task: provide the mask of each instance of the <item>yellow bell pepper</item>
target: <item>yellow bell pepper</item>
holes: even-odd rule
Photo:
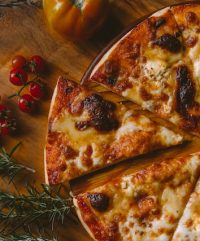
[[[85,39],[91,37],[93,33],[97,31],[101,26],[106,18],[108,14],[109,6],[109,0],[43,0],[43,4],[46,17],[49,24],[52,29],[62,36],[67,37],[78,40]]]

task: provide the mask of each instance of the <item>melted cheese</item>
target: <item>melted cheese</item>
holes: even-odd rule
[[[98,132],[93,128],[89,128],[83,131],[79,131],[79,130],[75,128],[75,123],[78,121],[83,121],[87,119],[87,114],[83,112],[82,116],[72,116],[69,112],[65,111],[62,116],[61,116],[53,122],[52,127],[52,131],[63,133],[68,136],[68,137],[73,148],[79,150],[80,147],[84,145],[88,145],[94,142],[97,143],[101,143],[99,142],[105,141],[111,137],[112,139],[112,132],[111,132],[107,134],[102,134]]]
[[[85,110],[80,116],[72,115],[66,110],[51,123],[51,128],[52,132],[61,133],[65,135],[67,141],[67,145],[77,152],[77,154],[74,158],[66,159],[63,152],[58,158],[61,163],[65,162],[67,166],[66,173],[67,173],[70,166],[75,166],[77,171],[81,173],[86,173],[91,170],[111,164],[119,160],[111,159],[107,160],[105,157],[105,152],[106,150],[108,155],[108,149],[111,144],[113,149],[115,148],[115,143],[120,142],[120,139],[125,137],[134,138],[134,133],[141,131],[150,132],[154,134],[151,139],[151,145],[152,149],[156,149],[156,147],[165,146],[169,146],[178,144],[183,141],[183,137],[153,122],[148,118],[143,115],[135,115],[132,110],[128,109],[123,105],[119,104],[116,111],[118,119],[121,123],[119,128],[115,130],[109,132],[103,133],[96,131],[95,129],[90,127],[84,131],[80,131],[74,127],[77,121],[84,121],[88,119],[88,114]],[[86,156],[88,146],[92,149],[91,153],[91,157]],[[134,150],[130,153],[130,157],[134,156],[138,150]],[[85,160],[89,158],[89,161]]]
[[[158,219],[155,219],[151,222],[141,225],[141,221],[137,218],[135,218],[132,212],[133,211],[130,211],[127,217],[127,218],[126,222],[122,223],[120,221],[119,226],[119,231],[121,235],[123,241],[167,241],[169,240],[169,236],[167,233],[168,229],[170,231],[174,226],[174,225],[167,222],[166,223],[166,219],[163,214],[162,217]],[[163,230],[163,233],[162,233],[158,230]]]
[[[150,59],[148,60],[147,61],[144,66],[144,75],[150,79],[153,80],[162,80],[161,78],[164,72],[165,74],[167,67],[167,63],[163,61],[161,61],[158,59]]]
[[[181,135],[178,135],[174,133],[174,132],[164,127],[160,127],[160,130],[158,134],[156,135],[159,136],[158,139],[161,140],[161,143],[166,143],[164,144],[170,145],[171,142],[179,144],[177,143],[180,143],[183,139]]]
[[[200,240],[200,215],[199,217],[200,211],[200,180],[199,180],[196,187],[194,192],[193,192],[185,209],[182,217],[179,222],[178,226],[174,235],[172,241],[196,241]]]
[[[148,118],[142,115],[134,117],[134,116],[133,112],[129,111],[128,110],[126,114],[125,112],[125,115],[122,121],[122,125],[121,126],[117,131],[116,135],[116,139],[119,140],[122,136],[130,134],[132,132],[136,132],[146,130],[147,132],[149,131],[153,131],[155,128],[152,121]],[[159,130],[159,127],[158,128]]]
[[[169,68],[169,63],[166,61],[158,59],[156,55],[155,59],[151,57],[147,58],[147,62],[143,66],[143,73],[141,77],[137,79],[130,77],[128,81],[132,83],[133,87],[126,90],[122,92],[122,95],[127,98],[142,106],[143,109],[146,109],[152,112],[158,112],[164,115],[168,115],[168,116],[172,113],[174,98],[174,91],[176,88],[176,82],[172,74],[173,70]],[[146,88],[147,93],[151,95],[151,99],[145,101],[140,93],[141,88]],[[168,96],[166,100],[162,99],[162,95]],[[146,80],[141,80],[146,76]]]
[[[119,237],[114,241],[167,241],[171,240],[174,231],[182,214],[192,188],[196,181],[198,176],[198,171],[200,167],[200,153],[196,153],[179,159],[169,160],[160,163],[158,169],[154,165],[146,168],[135,173],[123,176],[110,181],[106,184],[88,192],[91,193],[103,193],[108,195],[112,204],[112,205],[107,211],[99,213],[94,210],[90,211],[100,223],[108,227],[117,220],[119,232]],[[84,212],[77,206],[79,213],[84,221]],[[175,239],[172,241],[185,241],[185,239]],[[195,228],[199,228],[200,221],[197,222]],[[178,228],[177,232],[181,233],[183,228]],[[144,201],[148,199],[153,201],[150,203]],[[87,199],[87,194],[82,194]],[[189,241],[195,241],[192,239],[188,239]],[[200,191],[200,182],[199,184],[199,193]],[[143,217],[140,213],[144,213]],[[83,224],[87,226],[87,222]],[[90,226],[86,228],[90,230]],[[200,200],[198,198],[198,205]]]
[[[96,144],[97,143],[92,143],[92,151],[93,149],[91,159],[93,160],[93,164],[94,166],[98,166],[103,164],[103,159],[101,146]]]

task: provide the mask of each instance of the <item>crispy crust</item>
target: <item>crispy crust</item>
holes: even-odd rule
[[[82,223],[86,230],[93,239],[99,241],[115,241],[115,237],[116,237],[115,233],[108,227],[106,227],[99,221],[98,217],[95,217],[95,215],[93,215],[92,211],[89,205],[85,202],[84,198],[80,196],[73,200],[75,205],[77,214]],[[83,214],[84,212],[84,216]]]
[[[111,180],[106,184],[82,194],[78,195],[74,197],[74,202],[78,214],[84,226],[93,238],[99,241],[112,240],[118,241],[125,240],[124,234],[125,235],[118,225],[123,226],[128,220],[128,212],[134,209],[133,213],[140,222],[141,227],[139,229],[141,233],[140,235],[141,240],[145,240],[145,223],[150,224],[154,219],[158,220],[162,217],[163,207],[162,201],[159,205],[159,196],[164,196],[168,187],[172,188],[175,193],[180,189],[184,188],[184,196],[180,199],[182,203],[179,203],[180,208],[178,217],[170,214],[165,214],[165,221],[174,226],[168,230],[161,227],[157,234],[156,231],[152,235],[170,235],[167,237],[171,237],[183,210],[182,210],[194,185],[199,173],[200,161],[200,154],[197,153],[192,155],[199,159],[191,172],[190,165],[192,165],[191,156],[187,156],[171,160],[166,160],[158,164],[154,164],[131,175],[115,178]],[[108,210],[104,212],[99,212],[92,207],[88,198],[89,193],[103,193],[110,197],[110,206]],[[135,185],[131,194],[129,191],[127,199],[124,196],[123,188],[131,189],[131,185]],[[110,225],[117,222],[117,227],[115,227],[115,231],[112,235],[109,229]],[[133,223],[131,233],[137,233],[137,229]],[[159,189],[155,192],[156,182],[160,185]],[[126,180],[131,180],[125,185],[121,185]],[[119,202],[124,203],[125,206],[120,207]],[[178,180],[176,174],[178,171],[180,175]],[[138,195],[134,194],[138,189]],[[163,219],[159,222],[163,223]],[[134,240],[134,236],[133,238],[128,240]]]
[[[92,232],[86,224],[82,217],[80,209],[78,208],[79,206],[77,201],[78,200],[74,198],[73,201],[75,209],[76,207],[76,212],[78,217],[81,222],[81,223],[87,232],[91,237],[92,238],[97,241],[98,241],[97,238],[96,240]]]

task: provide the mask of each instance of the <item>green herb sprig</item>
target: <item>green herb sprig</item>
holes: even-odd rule
[[[31,225],[35,225],[39,227],[50,225],[53,231],[55,221],[63,223],[66,217],[73,222],[77,221],[76,217],[73,211],[73,202],[71,197],[63,198],[59,195],[60,193],[60,187],[55,188],[51,188],[46,185],[42,185],[42,190],[40,193],[34,186],[27,186],[26,190],[28,194],[16,194],[0,191],[0,226],[1,228],[0,233],[6,233],[4,234],[12,233],[18,229],[22,228],[30,230],[31,229]]]
[[[0,146],[0,175],[3,177],[8,177],[11,182],[15,176],[20,172],[23,170],[29,171],[29,172],[33,173],[36,171],[31,168],[25,166],[21,164],[17,163],[16,162],[12,157],[15,152],[21,144],[22,143],[18,143],[17,145],[13,147],[11,151],[8,154],[4,148]]]
[[[1,237],[0,235],[0,241],[58,241],[57,239],[53,238],[54,239],[49,239],[41,237],[36,237],[28,235],[13,235],[6,237]]]

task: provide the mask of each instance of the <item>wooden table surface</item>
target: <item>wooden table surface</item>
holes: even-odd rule
[[[59,75],[64,74],[75,81],[79,81],[93,59],[106,45],[111,40],[127,26],[143,16],[168,5],[181,2],[180,0],[116,0],[112,4],[112,8],[107,22],[101,31],[98,32],[95,37],[86,42],[74,43],[67,41],[62,41],[52,37],[47,28],[42,10],[31,7],[9,8],[0,8],[0,24],[1,28],[0,33],[0,95],[8,104],[14,112],[18,123],[18,130],[15,136],[6,138],[2,141],[6,148],[10,148],[19,141],[22,141],[22,145],[16,154],[16,158],[21,162],[35,168],[36,172],[35,177],[37,185],[44,182],[43,159],[43,152],[47,123],[47,119],[51,97],[54,88]],[[16,91],[16,88],[9,83],[8,77],[11,66],[11,57],[19,53],[27,57],[38,53],[48,61],[48,73],[45,78],[48,88],[49,95],[47,99],[41,102],[37,113],[31,116],[19,111],[15,99],[7,101],[7,96]],[[58,229],[59,241],[87,241],[91,240],[83,228],[79,225],[70,224],[66,222],[63,227]],[[111,168],[105,173],[108,178],[110,174],[117,173],[128,168],[128,165],[122,165],[117,168]],[[95,180],[103,179],[99,173]],[[26,179],[21,177],[20,184],[24,183]],[[80,185],[80,180],[75,182],[76,187]],[[194,150],[197,145],[193,145]]]

